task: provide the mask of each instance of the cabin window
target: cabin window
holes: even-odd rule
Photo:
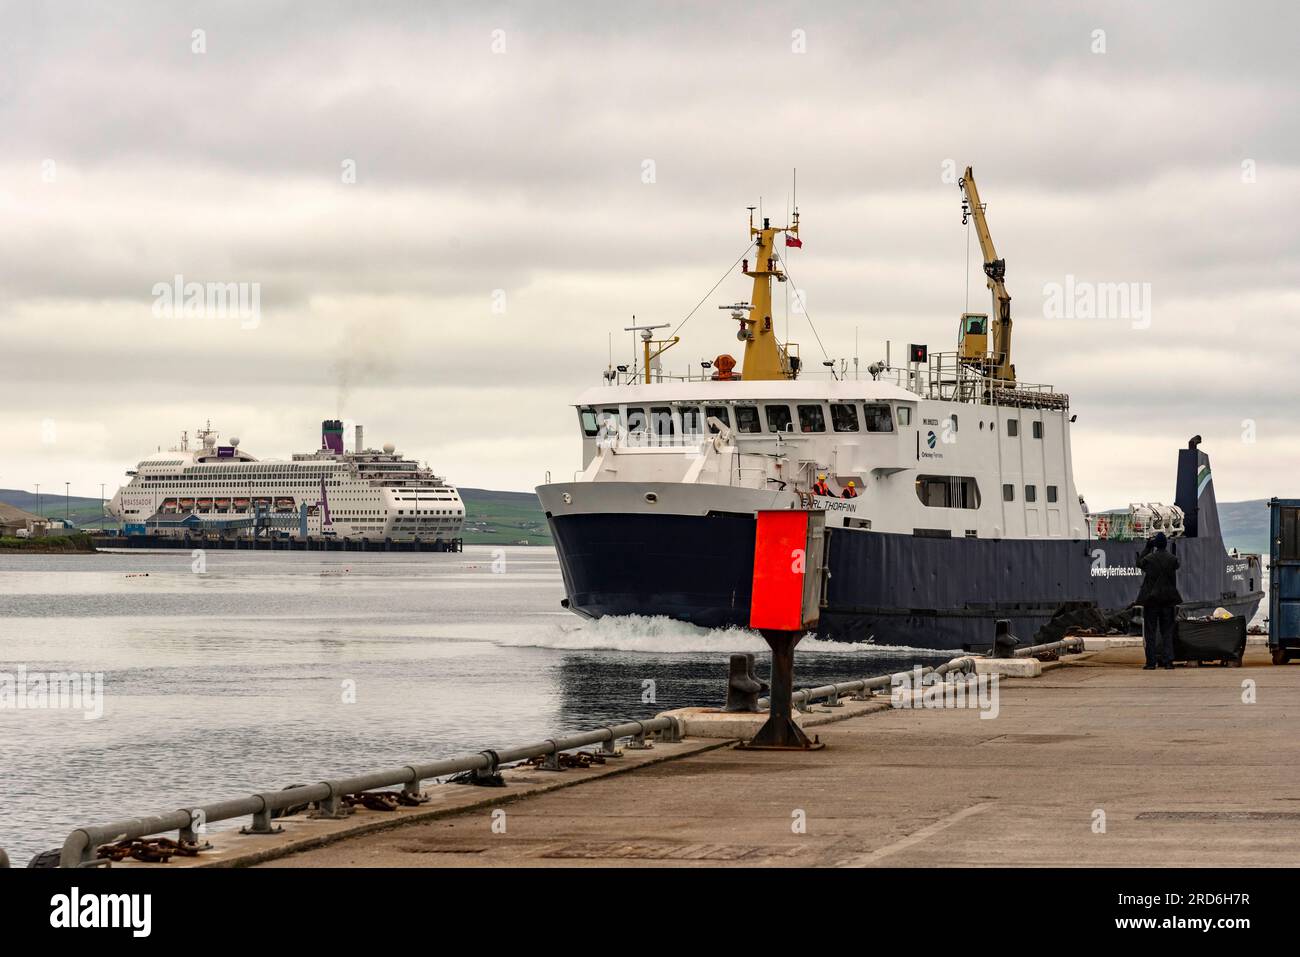
[[[780,433],[792,431],[792,418],[790,408],[785,405],[766,405],[765,410],[768,428],[772,433]]]
[[[831,413],[832,425],[835,432],[859,432],[859,420],[856,405],[849,403],[831,403]]]
[[[640,407],[627,407],[627,425],[629,433],[643,433],[647,431],[648,424],[644,409]]]
[[[971,335],[985,335],[987,318],[983,316],[966,316],[966,334]]]
[[[749,405],[736,405],[735,410],[736,424],[739,432],[750,434],[758,433],[762,431],[760,419],[757,407]]]
[[[915,484],[916,492],[922,504],[929,507],[979,509],[980,497],[977,483],[974,477],[960,476],[919,475]]]
[[[1010,437],[1014,437],[1018,436],[1018,419],[1011,418],[1007,420],[1007,435]]]
[[[1046,499],[1048,503],[1056,503],[1058,500],[1058,487],[1054,485],[1048,485],[1046,488]]]
[[[878,404],[868,403],[864,407],[867,432],[885,433],[894,431],[890,406],[886,404]]]
[[[950,425],[950,429],[952,433],[957,433],[959,426],[957,414],[952,414],[947,421]]]
[[[1013,484],[1005,484],[1002,486],[1003,494],[1003,502],[1013,502],[1015,499],[1015,488]]]
[[[599,431],[599,426],[595,410],[590,408],[582,408],[580,412],[581,427],[585,436],[592,437],[596,436]]]
[[[680,410],[683,434],[688,435],[693,435],[703,433],[703,420],[699,407],[692,406],[684,407]]]
[[[1036,502],[1036,486],[1031,484],[1025,485],[1025,501],[1028,503]]]
[[[1043,435],[1042,421],[1034,421],[1032,424],[1032,436],[1036,439],[1042,439]]]
[[[897,408],[897,419],[899,426],[910,426],[912,418],[912,410],[910,406],[900,405]]]
[[[800,427],[800,431],[805,433],[814,432],[818,433],[826,431],[825,424],[825,417],[821,404],[809,405],[797,405]]]
[[[730,419],[728,410],[726,406],[705,406],[705,421],[711,418],[715,418],[722,422],[724,427],[730,428]],[[718,431],[713,425],[709,424],[708,428],[710,432],[714,432]]]

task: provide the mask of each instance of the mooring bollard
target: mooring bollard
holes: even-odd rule
[[[759,695],[767,686],[756,678],[754,672],[754,655],[750,653],[735,653],[730,656],[729,669],[729,679],[726,700],[723,710],[727,712],[757,712]]]
[[[1006,619],[995,619],[995,634],[992,645],[990,656],[994,658],[1010,658],[1015,656],[1015,648],[1019,643],[1019,639],[1012,635],[1010,629],[1010,621]]]

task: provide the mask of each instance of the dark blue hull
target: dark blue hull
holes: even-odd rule
[[[1106,614],[1120,613],[1135,600],[1141,578],[1134,564],[1142,543],[1089,541],[938,538],[839,528],[829,530],[827,546],[829,576],[819,632],[830,639],[940,649],[979,650],[990,645],[996,618],[1011,619],[1013,632],[1023,640],[1037,638],[1058,610],[1072,602],[1090,603]],[[669,516],[634,514],[550,516],[571,610],[590,617],[613,615],[663,615],[707,627],[745,626],[748,622],[755,522],[752,515]],[[1172,544],[1181,562],[1179,584],[1189,612],[1196,614],[1222,606],[1234,614],[1252,616],[1261,598],[1258,561],[1254,556],[1228,557],[1219,537],[1178,539]]]

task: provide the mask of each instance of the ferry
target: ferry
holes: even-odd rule
[[[378,449],[366,448],[362,426],[356,426],[354,450],[345,451],[341,420],[324,420],[319,450],[294,454],[289,460],[259,459],[242,449],[238,437],[222,443],[212,426],[197,430],[198,443],[192,446],[187,432],[178,446],[146,457],[127,473],[130,481],[116,492],[107,509],[120,522],[142,526],[159,535],[184,535],[202,529],[251,534],[261,525],[274,524],[279,531],[300,531],[305,526],[308,535],[363,541],[455,542],[461,538],[465,508],[456,488],[426,467],[399,454],[391,442]],[[274,517],[259,523],[258,515]]]
[[[742,362],[723,354],[680,377],[666,374],[658,358],[681,338],[655,339],[655,326],[631,326],[642,342],[638,364],[604,369],[602,383],[581,393],[574,402],[583,466],[571,481],[549,482],[536,489],[554,536],[566,592],[562,605],[581,616],[665,616],[711,628],[748,625],[756,516],[759,510],[802,509],[824,511],[826,573],[818,632],[834,640],[981,652],[991,646],[1000,619],[1021,642],[1050,640],[1074,622],[1134,628],[1141,573],[1135,562],[1148,537],[1164,531],[1181,563],[1179,584],[1188,614],[1203,616],[1221,607],[1249,619],[1263,597],[1259,555],[1228,554],[1222,541],[1210,465],[1198,435],[1178,451],[1173,504],[1139,502],[1121,513],[1090,514],[1074,483],[1069,395],[1052,386],[1022,381],[1011,362],[1011,300],[970,168],[961,180],[964,223],[972,217],[980,243],[993,312],[961,314],[955,352],[936,352],[914,343],[896,365],[890,351],[862,377],[828,360],[822,379],[807,375],[796,343],[779,340],[773,320],[772,283],[788,281],[784,250],[801,247],[797,208],[788,227],[749,215],[750,250],[739,265],[752,284],[750,301],[725,305],[743,348]]]

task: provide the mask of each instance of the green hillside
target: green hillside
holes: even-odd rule
[[[46,491],[43,487],[39,500],[34,492],[11,489],[0,489],[0,501],[47,518],[63,519],[67,509],[67,516],[76,526],[98,527],[101,515],[101,501],[97,498],[70,496],[66,502],[62,491]],[[107,520],[107,527],[115,527],[116,523],[111,518]]]
[[[469,488],[459,488],[460,494],[466,505],[466,524],[462,539],[467,544],[510,544],[549,545],[553,543],[545,516],[535,493],[507,492]]]

